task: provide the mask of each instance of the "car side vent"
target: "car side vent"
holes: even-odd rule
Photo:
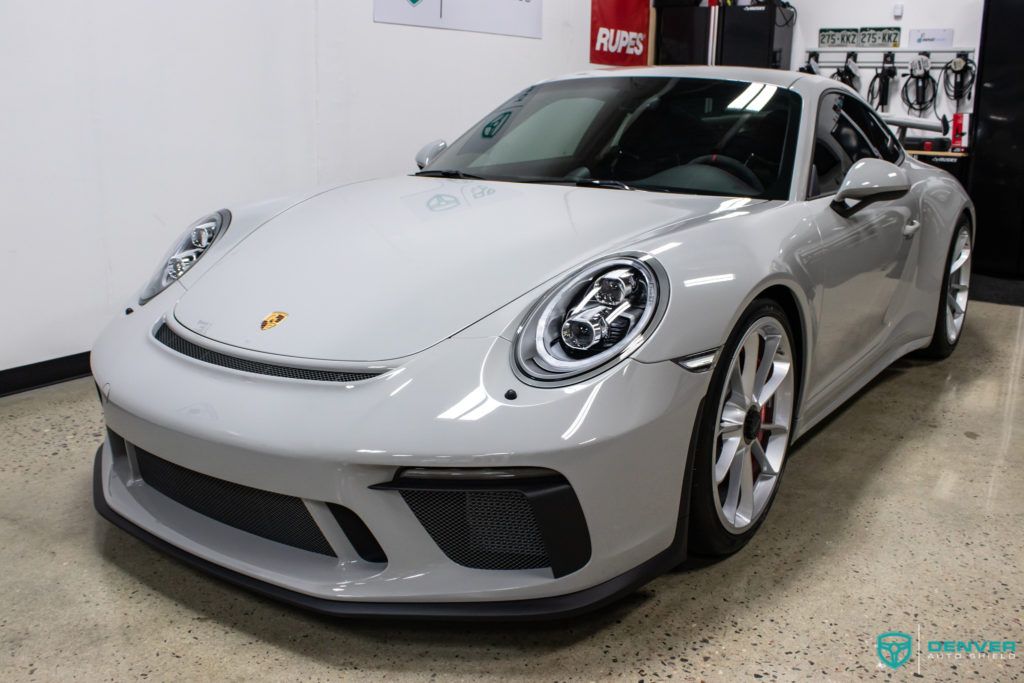
[[[327,503],[328,507],[337,522],[360,557],[363,561],[378,563],[387,563],[387,556],[377,540],[361,518],[350,509],[335,503]]]

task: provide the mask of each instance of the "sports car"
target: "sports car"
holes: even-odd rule
[[[526,87],[452,143],[432,142],[417,155],[418,172],[321,190],[296,198],[221,209],[193,223],[162,259],[151,280],[101,334],[91,360],[108,432],[94,463],[94,501],[104,518],[174,557],[253,591],[326,614],[395,617],[523,619],[572,615],[607,604],[693,556],[715,558],[737,552],[757,533],[778,493],[791,445],[898,358],[914,351],[933,358],[948,357],[963,334],[975,220],[970,199],[952,175],[907,157],[897,133],[852,90],[833,80],[791,72],[703,67],[655,67],[584,72]]]

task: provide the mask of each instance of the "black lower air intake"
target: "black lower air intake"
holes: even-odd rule
[[[589,534],[579,502],[567,479],[550,470],[535,468],[480,469],[468,468],[408,468],[400,471],[392,481],[370,487],[376,490],[398,491],[427,532],[449,559],[463,566],[491,570],[517,570],[550,567],[556,578],[571,573],[586,565],[591,553]]]
[[[307,551],[334,557],[334,552],[300,498],[253,488],[219,479],[179,466],[136,447],[135,452],[141,476],[146,484],[171,499],[205,516],[251,534]]]

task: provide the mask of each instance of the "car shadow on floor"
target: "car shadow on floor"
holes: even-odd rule
[[[615,641],[620,633],[635,628],[657,628],[672,621],[677,642],[700,643],[705,634],[727,628],[739,612],[766,607],[774,591],[792,589],[813,574],[817,563],[831,562],[821,540],[840,537],[852,522],[842,511],[843,504],[859,499],[897,452],[896,442],[915,439],[934,426],[933,393],[941,390],[954,366],[909,359],[899,360],[795,445],[774,509],[757,536],[737,555],[717,562],[697,558],[612,605],[582,617],[539,623],[484,623],[342,620],[313,615],[263,598],[208,577],[153,550],[97,518],[94,544],[105,560],[171,604],[163,609],[182,609],[275,646],[334,667],[376,672],[416,672],[424,654],[451,666],[484,667],[493,675],[521,675],[524,660],[557,658],[582,641]],[[580,677],[601,678],[607,673],[607,662],[582,659],[573,662]],[[972,353],[984,353],[984,338],[972,336]],[[979,373],[957,372],[961,387]],[[894,410],[904,417],[894,420]]]

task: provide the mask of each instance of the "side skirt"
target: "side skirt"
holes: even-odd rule
[[[860,371],[851,371],[848,376],[852,376],[851,381],[834,397],[821,407],[801,415],[798,430],[794,435],[793,442],[801,438],[841,406],[853,397],[879,375],[885,369],[904,356],[914,351],[928,346],[931,338],[924,338],[911,341],[898,347],[891,352],[883,356],[866,370]]]

